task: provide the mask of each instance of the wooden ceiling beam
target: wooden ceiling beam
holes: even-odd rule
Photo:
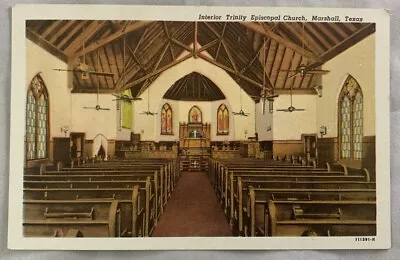
[[[301,89],[295,88],[292,89],[292,94],[295,95],[315,95],[317,94],[315,90],[312,88],[303,88]],[[290,95],[291,91],[290,89],[283,89],[278,88],[274,89],[274,94],[286,95]]]
[[[328,29],[324,23],[315,23],[310,25],[311,26],[315,26],[327,37],[334,43],[336,43],[340,41],[340,38],[339,38],[334,34],[330,28]]]
[[[353,34],[334,46],[334,47],[327,51],[323,53],[320,57],[320,61],[318,62],[313,63],[310,67],[311,68],[316,68],[320,66],[324,63],[333,58],[347,49],[375,32],[375,23],[371,23],[366,25]]]
[[[75,21],[73,20],[69,20],[67,23],[62,26],[61,27],[55,34],[50,37],[49,42],[53,42],[54,43],[58,38],[59,37],[65,33],[72,25]]]
[[[346,39],[348,36],[348,34],[341,28],[335,23],[327,23],[328,27],[329,26],[344,39]]]
[[[196,20],[194,23],[194,37],[193,42],[194,40],[193,45],[193,52],[194,58],[197,58],[197,52],[196,48],[197,50],[198,36],[198,24]]]
[[[120,89],[121,91],[134,86],[158,74],[163,72],[168,69],[192,57],[193,57],[193,53],[189,53],[191,54],[186,55],[183,57],[176,60],[165,66],[150,73],[145,76],[131,82],[127,84],[126,85],[123,89]]]
[[[26,28],[26,37],[33,42],[42,47],[47,51],[62,61],[66,63],[68,63],[69,60],[67,56],[64,52],[60,51],[59,49],[39,35],[30,29],[28,28]]]
[[[61,49],[65,44],[71,40],[71,36],[72,38],[80,29],[81,31],[84,22],[80,22],[79,25],[77,25],[68,33],[66,37],[63,38],[61,42],[57,44],[57,48]]]
[[[152,71],[153,74],[156,70],[157,70],[167,51],[167,50],[170,46],[170,41],[164,48]],[[147,80],[146,78],[146,80],[142,86],[146,86],[146,85],[150,79],[149,77]],[[143,88],[138,91],[138,95],[140,95],[144,90]]]
[[[238,22],[242,25],[251,29],[258,33],[263,35],[267,37],[267,38],[271,38],[278,42],[295,51],[301,53],[311,59],[317,61],[318,57],[313,53],[309,51],[304,49],[290,41],[282,37],[271,30],[263,24],[261,25],[251,22]]]
[[[305,28],[307,28],[315,37],[316,38],[321,42],[325,49],[328,49],[332,47],[332,45],[326,40],[324,36],[319,33],[312,25],[313,24],[305,23],[304,22]],[[311,34],[310,36],[312,38],[313,38]]]
[[[115,33],[108,36],[90,45],[85,48],[85,51],[82,50],[76,53],[72,51],[69,54],[72,56],[79,57],[96,50],[104,45],[121,37],[125,34],[132,32],[150,24],[154,22],[152,21],[138,21],[136,22],[128,25],[124,28],[120,30]]]
[[[83,32],[65,49],[65,51],[69,57],[79,57],[90,52],[87,48],[89,46],[85,46],[85,51],[81,50],[80,52],[76,53],[82,46],[87,41],[102,27],[105,22],[106,21],[93,21],[86,27],[82,28]]]
[[[291,33],[301,40],[302,44],[308,47],[308,49],[313,50],[313,53],[319,54],[325,51],[325,49],[321,48],[319,44],[305,31],[305,26],[304,29],[297,23],[293,23],[287,24],[289,23],[284,23],[285,28],[287,28],[290,32]]]
[[[63,21],[64,20],[58,20],[54,21],[45,29],[43,33],[41,33],[41,37],[44,38],[48,38],[46,37],[50,35],[49,34],[55,30]],[[49,42],[51,42],[50,40]]]
[[[166,22],[167,21],[163,21],[164,31],[166,35],[170,42],[168,43],[170,44],[168,44],[171,55],[172,58],[175,59],[175,55],[171,44],[170,45],[171,39],[168,28]]]
[[[228,67],[218,62],[203,54],[199,53],[198,56],[206,61],[207,61],[212,64],[225,70],[234,74],[238,77],[260,88],[263,88],[262,84],[259,83],[243,75]]]
[[[229,45],[228,47],[224,40],[223,40],[221,41],[224,48],[227,54],[229,60],[231,64],[232,65],[235,72],[235,73],[239,73],[238,67],[237,66],[235,62],[232,54],[229,48]]]

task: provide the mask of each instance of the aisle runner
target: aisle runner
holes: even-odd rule
[[[181,177],[171,196],[167,204],[163,215],[161,216],[157,226],[153,233],[153,237],[202,236],[232,236],[231,230],[225,218],[222,210],[206,173],[201,172],[184,173]]]

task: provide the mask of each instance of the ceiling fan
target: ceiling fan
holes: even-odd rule
[[[81,79],[84,80],[88,79],[90,74],[91,75],[100,76],[113,77],[114,75],[113,73],[101,72],[96,71],[93,67],[89,67],[86,63],[86,55],[84,54],[83,57],[83,63],[79,61],[77,65],[72,69],[59,69],[57,68],[52,70],[58,71],[62,71],[80,73],[81,75]],[[82,48],[84,53],[85,53],[85,39],[83,39]],[[84,26],[82,26],[82,36],[84,33]]]
[[[240,108],[239,112],[233,112],[232,111],[233,115],[242,116],[247,116],[251,113],[245,113],[242,108],[242,90],[240,87]]]
[[[298,109],[293,106],[292,101],[292,91],[293,87],[291,85],[290,92],[290,106],[286,109],[277,109],[277,111],[286,112],[304,111],[306,110],[304,109]]]
[[[97,93],[96,106],[92,107],[82,107],[85,109],[95,109],[96,111],[105,110],[111,110],[108,108],[102,108],[99,104],[99,79],[97,79]],[[97,61],[99,64],[99,56],[97,56]]]
[[[314,69],[309,66],[307,66],[303,64],[302,64],[295,69],[291,70],[279,70],[281,71],[292,72],[293,74],[287,77],[289,78],[287,79],[292,78],[298,75],[301,75],[302,77],[308,74],[325,74],[331,71],[327,70]]]
[[[131,97],[125,94],[111,94],[117,98],[112,100],[115,101],[120,101],[127,102],[131,102],[139,100],[142,100],[142,98],[135,97]]]
[[[150,87],[148,90],[148,94],[147,107],[147,111],[143,111],[141,114],[147,115],[150,116],[156,115],[158,113],[152,112],[151,112],[149,108],[150,96]]]
[[[303,77],[306,75],[321,74],[325,74],[331,71],[327,70],[325,70],[313,68],[312,66],[301,63],[296,69],[286,70],[280,70],[280,71],[292,73],[291,75],[286,78],[288,79],[292,78],[298,75],[300,75]],[[305,30],[304,25],[304,23],[302,23],[303,30],[302,31],[302,39],[305,39],[304,34]],[[304,45],[304,41],[302,41],[302,50],[306,49],[305,48]],[[301,54],[302,58],[303,56],[303,51]]]

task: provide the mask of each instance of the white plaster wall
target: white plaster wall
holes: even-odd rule
[[[52,55],[34,43],[26,39],[27,63],[27,73],[26,90],[32,79],[37,73],[41,73],[41,76],[46,84],[49,95],[50,113],[50,137],[63,137],[66,135],[61,130],[61,126],[69,126],[69,132],[86,132],[86,139],[93,139],[96,135],[100,134],[104,135],[107,139],[116,139],[117,121],[116,105],[113,96],[108,94],[99,94],[99,102],[101,107],[110,108],[110,111],[98,111],[90,109],[83,109],[84,106],[94,107],[96,104],[96,94],[70,94],[71,78],[71,74],[67,72],[54,71],[55,68],[62,69],[68,69],[67,64]],[[26,92],[24,96],[26,99]]]
[[[117,123],[117,117],[116,104],[112,95],[108,94],[99,94],[99,105],[103,108],[108,108],[111,110],[105,110],[85,109],[82,107],[92,107],[96,106],[97,94],[86,94],[79,93],[75,94],[71,94],[71,109],[72,107],[71,115],[72,119],[71,126],[71,132],[86,132],[86,139],[92,140],[96,135],[100,134],[104,135],[108,139],[116,139]]]
[[[317,108],[316,103],[317,95],[293,95],[293,107],[300,109],[305,109],[305,111],[287,112],[281,112],[276,109],[287,109],[290,105],[290,95],[281,95],[274,100],[273,125],[273,140],[301,140],[301,134],[308,134],[317,133]]]
[[[273,113],[269,113],[269,106],[268,101],[266,102],[265,107],[265,111],[264,115],[262,112],[263,108],[263,102],[261,99],[261,101],[255,104],[256,110],[256,122],[255,122],[259,140],[262,141],[269,141],[273,139]],[[270,129],[272,130],[268,131],[268,127],[272,128]]]
[[[154,117],[142,115],[139,113],[147,109],[148,92],[150,89],[150,104],[149,109],[153,112],[158,112],[163,101],[163,96],[173,83],[184,76],[194,71],[202,74],[210,79],[219,87],[226,97],[230,104],[230,111],[240,111],[240,105],[239,99],[240,95],[240,87],[224,70],[199,58],[190,58],[163,72],[152,84],[148,89],[141,94],[142,101],[134,103],[135,107],[134,124],[134,131],[141,134],[142,140],[157,140],[159,131],[159,117],[155,116]],[[235,117],[234,139],[239,140],[245,139],[245,130],[247,130],[248,134],[253,136],[255,131],[255,108],[254,101],[247,95],[243,91],[242,96],[242,105],[245,112],[251,113],[250,117]],[[211,121],[210,108],[203,111],[206,120]],[[184,111],[180,111],[179,118],[187,122],[187,116]],[[188,105],[178,105],[183,109],[190,106]],[[198,104],[201,102],[187,102],[193,104]],[[182,56],[186,55],[185,52]],[[186,102],[181,103],[185,104]]]
[[[375,135],[375,58],[375,35],[374,33],[339,55],[330,61],[324,64],[323,68],[331,71],[322,77],[323,97],[317,99],[318,116],[317,121],[317,126],[327,126],[327,133],[326,137],[336,137],[338,134],[337,124],[338,116],[338,99],[341,89],[346,78],[350,74],[355,78],[360,85],[363,93],[364,101],[363,117],[364,119],[364,136],[371,136]]]
[[[67,69],[67,64],[52,55],[31,41],[26,39],[26,53],[27,57],[26,72],[26,92],[22,95],[26,100],[27,91],[32,79],[39,73],[44,81],[48,91],[49,96],[50,116],[50,138],[55,137],[63,137],[66,135],[61,130],[62,126],[70,126],[71,122],[70,107],[70,91],[68,87],[68,73],[54,71],[55,68],[63,69]]]

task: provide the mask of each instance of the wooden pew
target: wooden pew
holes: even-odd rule
[[[261,234],[267,236],[299,236],[303,235],[309,231],[315,232],[319,236],[372,236],[376,235],[376,201],[278,201],[269,200],[264,215],[264,226],[260,228],[263,230]],[[254,218],[251,218],[251,226],[250,230],[257,234],[257,230],[260,230],[257,226],[256,214],[253,214]],[[253,201],[250,205],[254,208]],[[251,213],[255,209],[251,209]]]
[[[118,200],[95,200],[87,201],[65,200],[24,200],[24,220],[23,222],[24,236],[56,236],[56,231],[68,234],[68,231],[73,229],[77,230],[85,237],[118,237],[121,235],[120,222],[120,206]]]
[[[269,200],[302,201],[322,201],[321,203],[325,201],[367,201],[374,202],[376,199],[376,189],[285,189],[263,188],[255,188],[250,186],[248,192],[246,201],[248,202],[243,206],[240,200],[238,207],[242,213],[242,217],[239,212],[238,221],[238,228],[242,235],[256,236],[256,226],[265,226],[265,223],[260,224],[260,221],[264,221],[265,206]],[[351,207],[347,207],[346,217],[352,214],[356,216],[361,213],[352,211]]]
[[[152,189],[154,192],[157,199],[156,210],[158,216],[162,214],[167,200],[168,199],[166,185],[163,185],[163,180],[162,175],[160,176],[159,172],[151,170],[145,171],[137,171],[139,172],[131,171],[105,172],[101,171],[87,171],[61,172],[57,175],[56,172],[47,171],[51,175],[24,175],[24,185],[31,185],[26,187],[52,187],[45,184],[48,182],[58,182],[62,187],[77,188],[77,181],[86,182],[90,183],[91,187],[109,187],[114,187],[103,184],[97,182],[108,182],[112,183],[118,187],[134,187],[127,183],[126,185],[126,181],[145,181],[149,176],[152,183]],[[47,182],[42,184],[33,184],[32,181],[39,182]],[[125,183],[125,186],[118,185],[117,182]],[[56,184],[50,184],[54,187],[57,187]],[[97,186],[93,185],[97,183]]]
[[[229,184],[225,188],[225,212],[229,215],[228,220],[232,217],[235,204],[237,205],[238,201],[243,199],[243,195],[247,190],[248,186],[252,186],[256,188],[300,188],[360,188],[366,189],[370,188],[373,189],[376,187],[376,183],[367,181],[364,176],[347,176],[325,175],[268,175],[250,175],[244,174],[235,176],[235,172],[231,172],[229,179]]]
[[[156,200],[154,194],[151,189],[151,184],[149,178],[144,182],[137,181],[136,188],[53,188],[42,189],[36,188],[24,188],[24,200],[68,200],[83,201],[105,199],[114,199],[119,201],[121,206],[121,223],[124,231],[133,236],[141,235],[150,236],[157,223],[157,215],[155,211]],[[141,232],[140,223],[142,222],[144,226]]]

